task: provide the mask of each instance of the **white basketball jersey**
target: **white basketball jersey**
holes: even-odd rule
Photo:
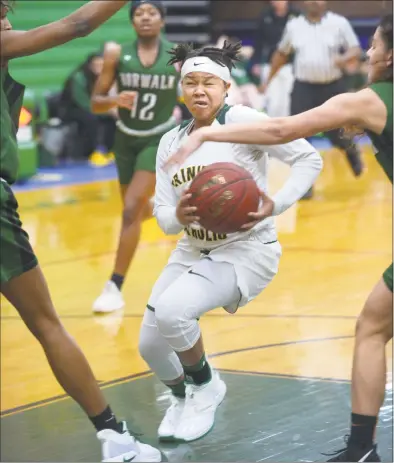
[[[169,233],[178,233],[183,227],[174,219],[175,209],[181,195],[190,185],[196,175],[205,167],[214,163],[223,162],[233,163],[247,170],[252,176],[259,188],[267,193],[268,156],[272,155],[287,163],[292,164],[298,159],[304,159],[308,154],[311,158],[320,157],[309,143],[304,140],[300,140],[284,145],[271,146],[250,145],[210,142],[203,143],[201,147],[189,156],[182,165],[172,166],[166,171],[162,170],[162,165],[168,157],[175,153],[178,149],[187,139],[193,124],[192,120],[188,125],[175,128],[163,136],[159,147],[157,159],[157,172],[154,214],[163,230]],[[196,223],[185,228],[185,238],[194,248],[210,250],[233,241],[247,239],[252,231],[227,234],[217,234],[205,229]],[[232,107],[225,107],[212,124],[220,124],[220,118],[225,124],[238,122],[257,121],[268,116],[250,108],[241,105]],[[266,230],[266,242],[276,240],[276,232],[273,218],[271,217],[254,226],[253,231],[262,229]],[[319,172],[313,162],[308,162],[305,168],[310,177],[315,178]],[[169,221],[173,221],[174,227],[167,228]],[[305,175],[301,180],[305,183]],[[286,209],[292,204],[286,205]]]

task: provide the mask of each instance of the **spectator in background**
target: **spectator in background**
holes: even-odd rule
[[[96,115],[91,112],[91,95],[95,82],[103,67],[103,58],[101,54],[96,53],[88,56],[86,60],[75,70],[71,74],[66,81],[64,87],[61,97],[62,112],[61,117],[64,121],[70,123],[75,122],[78,126],[78,141],[75,145],[75,152],[74,157],[78,159],[83,159],[90,158],[90,162],[96,166],[105,166],[113,160],[113,156],[110,152],[113,145],[116,126],[117,112],[113,111],[103,115]]]
[[[269,7],[263,10],[257,28],[255,39],[254,53],[251,59],[252,73],[260,78],[261,82],[265,82],[270,72],[270,62],[280,40],[288,20],[298,16],[300,13],[289,1],[281,0],[274,0],[269,2]],[[274,77],[265,92],[265,107],[267,114],[271,117],[284,117],[290,115],[290,96],[293,84],[293,79],[292,66],[289,60]],[[265,90],[264,86],[261,90]]]
[[[238,104],[242,104],[246,106],[251,107],[257,110],[261,110],[263,105],[262,96],[254,82],[252,80],[247,69],[247,65],[254,50],[250,47],[243,46],[239,54],[240,61],[237,61],[231,72],[231,86],[228,92],[226,103],[231,105]],[[229,38],[229,36],[221,35],[218,40],[215,47],[222,48],[225,41],[232,43],[240,42],[239,38],[233,37]]]
[[[326,1],[305,1],[305,15],[301,15],[289,21],[286,26],[283,37],[271,59],[271,69],[267,80],[264,85],[268,87],[282,67],[288,63],[289,56],[294,54],[294,70],[295,80],[291,98],[291,114],[294,115],[314,108],[321,105],[331,98],[348,90],[347,83],[344,77],[344,70],[348,62],[354,59],[358,60],[361,54],[361,50],[358,39],[348,20],[344,17],[326,10]],[[351,138],[342,136],[341,130],[333,130],[326,133],[333,145],[345,151],[349,163],[355,176],[359,176],[363,170],[363,166],[359,150]],[[309,199],[312,195],[312,190],[304,197]]]

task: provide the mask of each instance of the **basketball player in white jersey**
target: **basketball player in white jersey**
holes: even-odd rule
[[[172,404],[167,411],[158,431],[159,438],[192,441],[205,435],[213,427],[216,409],[226,395],[226,385],[211,368],[205,355],[198,319],[205,313],[222,306],[232,314],[260,294],[277,273],[281,251],[272,216],[280,214],[300,199],[312,185],[322,169],[322,158],[306,140],[299,140],[279,146],[253,146],[210,143],[204,144],[181,165],[164,168],[165,162],[195,129],[213,124],[230,124],[239,121],[254,121],[268,117],[253,109],[243,106],[230,107],[224,104],[230,80],[230,73],[241,44],[229,45],[225,43],[223,48],[207,47],[195,51],[183,44],[172,50],[173,57],[168,64],[181,63],[182,89],[185,103],[193,118],[165,134],[159,144],[156,168],[157,177],[154,214],[162,230],[167,234],[177,234],[184,229],[184,235],[178,243],[162,273],[153,288],[142,323],[139,348],[142,356],[161,381],[172,390]],[[198,211],[188,205],[188,189],[192,180],[203,167],[217,162],[229,162],[241,166],[250,172],[260,188],[267,219],[255,226],[249,224],[243,231],[230,234],[217,234],[203,228],[198,224]],[[266,195],[268,155],[291,165],[291,173],[286,183],[274,197],[274,202]]]

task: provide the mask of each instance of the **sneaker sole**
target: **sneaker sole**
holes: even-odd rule
[[[115,308],[97,308],[93,307],[92,310],[93,313],[109,313],[114,312],[121,309],[125,306],[125,303],[121,304],[123,305],[118,306]]]
[[[178,438],[174,436],[174,441],[180,443],[184,443],[189,442],[196,441],[203,438],[204,437],[212,430],[215,424],[215,419],[211,427],[203,434],[197,437],[190,438],[186,439],[182,438]],[[216,412],[219,407],[223,402],[226,395],[227,389],[227,387],[225,383],[221,380],[223,390],[221,392],[222,397],[221,397],[219,402],[215,411]]]
[[[176,439],[174,435],[169,435],[171,436],[158,436],[158,440],[161,442],[165,443],[176,442]]]
[[[140,463],[144,462],[149,463],[161,462],[162,460],[162,456],[161,452],[158,451],[156,455],[156,453],[149,456],[149,457],[145,455],[136,455],[134,458],[130,459],[126,458],[127,454],[117,456],[109,459],[103,460],[101,461],[104,463],[120,463],[129,462]]]

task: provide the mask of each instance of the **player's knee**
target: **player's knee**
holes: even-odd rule
[[[64,330],[59,318],[56,316],[39,316],[34,320],[29,322],[27,325],[31,333],[42,343],[46,343],[58,338],[60,333]]]
[[[368,298],[364,306],[362,311],[357,320],[355,330],[356,340],[359,340],[373,337],[383,342],[387,343],[392,336],[392,321],[389,317],[385,317],[375,306],[373,298]]]
[[[163,334],[175,329],[180,325],[181,321],[180,322],[181,312],[179,306],[179,302],[176,301],[176,298],[169,298],[164,295],[158,298],[155,304],[155,310],[156,320],[159,331]]]
[[[177,336],[180,334],[188,331],[192,322],[187,316],[185,309],[185,305],[179,297],[173,297],[169,294],[165,293],[157,299],[155,306],[155,312],[157,325],[160,332],[165,338],[169,338]]]
[[[147,202],[146,198],[140,197],[135,197],[133,201],[125,204],[122,214],[122,225],[126,228],[131,226],[142,221]]]
[[[145,361],[150,366],[153,358],[157,357],[158,350],[160,347],[159,339],[157,339],[157,336],[160,335],[156,329],[155,333],[148,327],[142,325],[140,332],[139,341],[139,352],[141,356]]]
[[[131,226],[137,222],[138,220],[137,207],[134,205],[128,205],[130,206],[126,206],[123,210],[122,217],[122,223],[123,227],[127,228]]]

